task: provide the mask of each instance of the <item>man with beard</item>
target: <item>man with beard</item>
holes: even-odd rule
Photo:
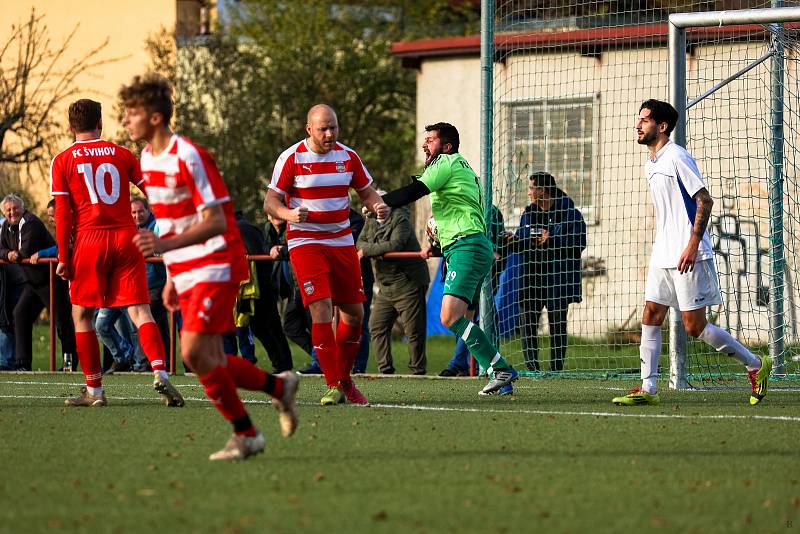
[[[651,99],[641,104],[636,124],[637,142],[648,149],[645,171],[656,215],[656,232],[646,283],[640,352],[642,385],[630,391],[627,395],[614,398],[612,402],[618,405],[657,405],[661,401],[655,389],[662,343],[661,326],[670,307],[679,307],[687,335],[697,338],[744,365],[752,386],[750,405],[758,404],[766,394],[772,363],[770,356],[757,357],[729,333],[708,322],[706,316],[707,307],[722,303],[710,238],[707,228],[713,203],[694,158],[686,150],[668,138],[678,121],[678,112],[668,103]]]
[[[426,127],[425,139],[422,147],[426,157],[424,173],[411,184],[384,195],[384,202],[391,207],[403,206],[430,194],[433,217],[437,221],[438,233],[447,267],[440,318],[443,325],[466,343],[469,351],[487,372],[490,381],[478,394],[485,395],[494,394],[517,379],[519,375],[507,362],[480,327],[467,318],[468,309],[477,306],[484,280],[490,273],[495,260],[492,244],[486,234],[485,206],[478,177],[469,164],[459,153],[459,133],[453,125],[446,123],[437,123]]]

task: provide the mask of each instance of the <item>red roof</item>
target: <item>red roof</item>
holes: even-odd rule
[[[666,45],[668,38],[668,24],[635,25],[560,31],[539,31],[530,33],[500,34],[495,35],[494,44],[496,54],[516,50],[534,48],[575,48],[588,47],[594,49],[602,49],[640,45],[651,46]],[[454,37],[397,42],[392,45],[392,52],[397,57],[413,61],[428,57],[444,57],[480,54],[480,35],[461,37]],[[690,42],[722,37],[733,39],[767,33],[762,25],[737,25],[735,26],[711,27],[690,29],[687,39]],[[798,28],[800,25],[793,23],[785,26]]]

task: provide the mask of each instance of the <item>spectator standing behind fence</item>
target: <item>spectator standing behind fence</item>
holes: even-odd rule
[[[165,351],[169,350],[171,340],[170,335],[169,314],[163,302],[162,292],[167,280],[166,268],[163,262],[145,262],[146,273],[151,312],[165,347]],[[158,234],[156,229],[157,221],[150,208],[149,202],[145,198],[136,196],[131,199],[131,216],[138,230],[148,230]],[[147,370],[149,363],[141,350],[141,343],[136,346],[136,360],[134,370]],[[169,359],[167,363],[169,369]]]
[[[358,239],[356,246],[360,258],[366,257],[371,258],[378,290],[373,299],[369,329],[379,371],[384,374],[395,374],[391,349],[391,334],[394,324],[398,319],[408,340],[409,368],[413,375],[422,375],[426,374],[426,319],[425,294],[430,281],[427,265],[420,247],[413,230],[406,207],[392,211],[387,221],[379,222],[372,214],[367,214],[365,226]],[[380,257],[386,252],[420,252],[420,258],[394,259],[385,260]]]
[[[42,259],[57,258],[58,248],[57,244],[35,252],[30,258],[30,263],[37,264],[41,258]],[[51,228],[55,229],[55,199],[50,199],[46,207],[46,212]]]
[[[359,260],[361,270],[362,280],[365,295],[364,310],[364,315],[362,321],[361,339],[358,353],[356,355],[352,370],[352,374],[362,374],[366,372],[371,344],[370,341],[369,322],[371,315],[375,278],[370,259],[365,257]],[[365,217],[351,207],[349,217],[354,241],[357,241],[365,225]],[[363,211],[370,212],[362,208]]]
[[[243,333],[249,337],[249,332],[261,342],[272,364],[274,375],[292,369],[293,365],[291,354],[286,337],[281,328],[280,316],[277,309],[276,289],[272,283],[271,277],[272,261],[250,261],[251,281],[254,272],[257,294],[255,298],[246,300],[248,308],[245,314],[249,317],[248,326],[237,324],[237,335],[241,341]],[[241,211],[237,211],[235,215],[238,228],[248,254],[253,255],[264,255],[269,253],[265,237],[261,230],[245,218]],[[255,363],[255,358],[253,354],[251,362]],[[240,308],[239,313],[246,311]]]
[[[132,336],[132,328],[127,324],[129,320],[124,308],[98,308],[94,317],[93,322],[98,340],[106,347],[112,359],[111,364],[104,370],[103,374],[112,374],[116,372],[123,372],[133,370],[135,354],[136,350]]]
[[[54,246],[56,242],[40,219],[25,209],[23,198],[10,193],[3,199],[2,207],[6,220],[0,230],[0,257],[15,264],[30,257],[36,252]],[[49,308],[50,290],[49,269],[47,265],[23,264],[21,268],[26,282],[13,311],[13,317],[17,363],[20,370],[31,370],[32,362],[32,331],[34,323],[44,307]],[[70,302],[66,283],[56,276],[53,283],[54,309],[50,310],[65,354],[73,355],[76,353],[74,324],[70,315]]]
[[[268,215],[269,222],[265,228],[269,244],[270,255],[275,262],[273,273],[273,286],[277,288],[277,294],[280,299],[286,300],[283,309],[283,330],[287,337],[304,351],[312,357],[311,361],[306,368],[297,372],[301,374],[322,374],[312,345],[310,312],[303,306],[302,297],[290,262],[285,236],[287,224],[281,219]]]
[[[521,276],[518,298],[522,334],[521,339],[526,368],[531,371],[539,371],[538,348],[538,325],[543,308],[547,309],[550,334],[550,371],[563,371],[567,347],[567,313],[569,304],[582,301],[581,272],[581,254],[586,246],[586,226],[583,218],[573,201],[565,192],[557,187],[555,179],[552,175],[544,172],[538,172],[529,176],[528,195],[532,203],[523,212],[515,238],[514,249],[521,254]]]
[[[10,264],[0,264],[0,371],[11,371],[17,369],[15,341],[13,330],[13,310],[25,283],[24,277],[18,265]],[[0,217],[0,228],[5,220],[4,216]]]

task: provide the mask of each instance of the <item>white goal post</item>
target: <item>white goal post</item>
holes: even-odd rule
[[[674,142],[686,147],[686,126],[687,110],[694,105],[766,60],[771,60],[770,150],[769,203],[770,280],[769,311],[769,351],[775,362],[775,373],[783,373],[784,355],[784,296],[785,270],[782,203],[783,198],[784,122],[784,98],[783,91],[784,61],[782,40],[775,37],[783,35],[783,23],[800,22],[800,8],[775,8],[673,14],[669,16],[669,86],[670,102],[678,112],[678,122],[674,131]],[[748,24],[772,25],[772,45],[766,53],[746,67],[720,81],[691,102],[687,101],[686,79],[687,71],[687,29],[703,27],[717,27]],[[686,365],[687,339],[677,310],[672,309],[670,315],[670,387],[674,389],[689,389]]]

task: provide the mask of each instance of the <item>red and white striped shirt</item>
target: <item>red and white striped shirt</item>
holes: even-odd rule
[[[289,249],[307,244],[318,244],[330,246],[346,246],[354,244],[349,222],[350,199],[349,194],[350,186],[359,191],[372,184],[372,178],[356,152],[339,142],[332,150],[324,154],[315,153],[308,147],[307,140],[302,140],[283,152],[276,162],[269,188],[286,196],[286,205],[291,209],[303,206],[308,207],[308,219],[301,223],[289,222],[287,229],[287,243]]]
[[[167,252],[162,256],[178,292],[182,294],[201,282],[238,282],[249,279],[249,272],[245,258],[245,251],[235,219],[233,206],[228,191],[210,154],[184,137],[173,135],[167,148],[155,157],[149,144],[142,153],[141,165],[146,191],[155,217],[159,236],[165,238],[181,234],[200,221],[200,213],[206,208],[222,204],[228,226],[225,232],[200,243]]]

